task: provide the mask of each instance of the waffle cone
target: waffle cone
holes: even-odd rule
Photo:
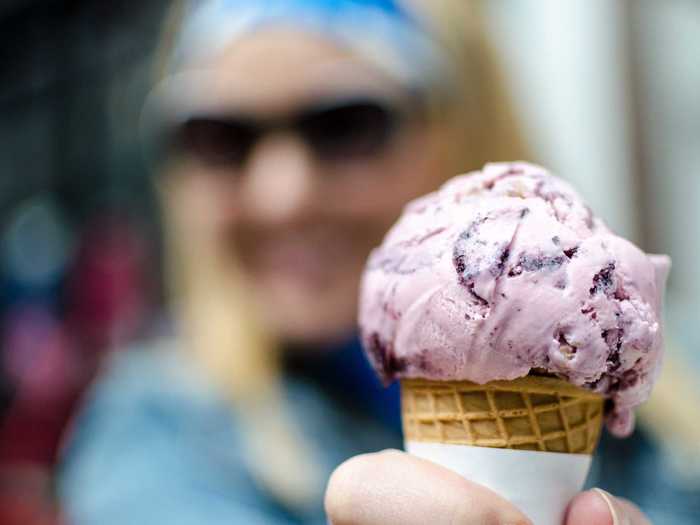
[[[536,376],[529,376],[509,381],[496,381],[481,385],[466,381],[433,381],[418,379],[401,380],[403,429],[405,440],[486,447],[583,454],[592,454],[596,448],[602,425],[603,397],[557,378]]]

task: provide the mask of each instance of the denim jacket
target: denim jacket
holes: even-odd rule
[[[319,493],[315,505],[302,511],[288,508],[255,482],[246,466],[235,414],[210,384],[194,372],[195,368],[170,342],[117,353],[93,389],[68,441],[57,489],[69,525],[179,525],[256,524],[277,525],[326,523],[322,508],[323,494]],[[401,445],[398,429],[398,389],[382,390],[354,342],[310,365],[291,366],[285,383],[290,409],[304,420],[303,436],[317,453],[324,473],[328,476],[339,463],[356,454]],[[675,481],[651,441],[640,431],[626,441],[604,437],[588,483],[637,502],[656,525],[688,525],[700,523],[700,494]]]

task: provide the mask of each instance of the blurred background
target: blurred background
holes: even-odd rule
[[[106,354],[157,329],[163,309],[158,212],[136,132],[142,101],[149,87],[150,61],[167,1],[129,2],[125,0],[3,0],[0,4],[0,508],[0,516],[30,516],[52,506],[52,471],[72,414]],[[648,252],[671,254],[674,263],[667,299],[668,352],[675,357],[656,396],[670,396],[700,370],[700,266],[700,95],[700,4],[695,0],[560,1],[556,0],[506,0],[489,2],[489,28],[506,67],[507,80],[537,160],[576,185],[593,207],[617,232],[634,240]],[[682,425],[683,440],[664,437],[673,471],[659,474],[688,489],[700,487],[700,456],[686,444],[700,442],[700,388],[684,390],[685,406],[676,413],[654,411],[654,400],[641,412],[653,435],[669,425]]]

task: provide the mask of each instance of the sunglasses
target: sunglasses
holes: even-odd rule
[[[285,118],[257,118],[245,115],[233,116],[197,116],[189,118],[175,132],[170,146],[211,166],[240,168],[244,166],[255,146],[263,137],[275,132],[291,132],[300,137],[319,160],[326,162],[335,162],[353,159],[371,158],[385,151],[408,116],[408,111],[399,109],[385,101],[371,98],[355,98],[327,102],[310,106]]]

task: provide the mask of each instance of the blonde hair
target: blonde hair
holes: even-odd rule
[[[306,447],[288,417],[280,384],[279,354],[276,342],[259,326],[255,312],[255,300],[230,260],[222,261],[212,248],[213,240],[191,223],[194,213],[178,203],[178,188],[165,178],[158,181],[158,188],[164,203],[168,278],[176,312],[189,349],[207,372],[217,383],[239,417],[241,429],[247,432],[249,468],[264,486],[288,504],[298,506],[316,497],[325,482],[314,465],[313,452]],[[481,1],[440,0],[420,3],[420,10],[433,26],[435,34],[455,65],[458,81],[455,97],[437,118],[449,120],[450,135],[444,145],[459,170],[475,169],[492,160],[504,160],[527,157],[526,151],[493,51],[488,44],[484,28]],[[185,13],[184,2],[179,0],[174,3],[164,24],[160,47],[156,55],[155,77],[161,80],[167,73],[169,60]]]

